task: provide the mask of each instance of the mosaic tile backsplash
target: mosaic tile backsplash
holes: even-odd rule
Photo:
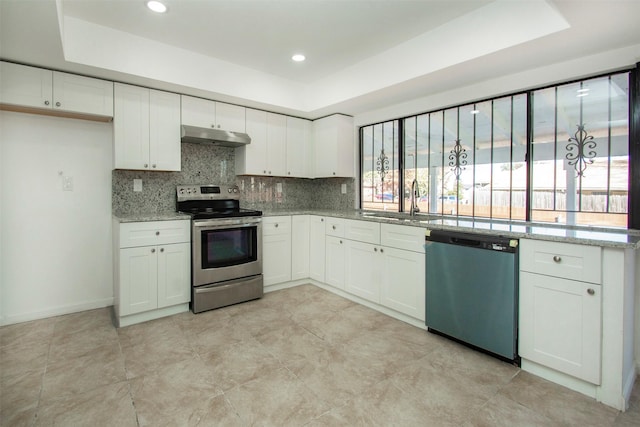
[[[355,198],[355,179],[349,178],[305,179],[277,177],[243,176],[235,176],[235,149],[200,144],[182,143],[181,147],[182,151],[182,172],[161,172],[118,170],[112,171],[112,205],[114,213],[157,213],[175,210],[175,189],[177,185],[210,183],[219,184],[237,184],[241,191],[241,206],[245,208],[265,210],[286,209],[326,209],[344,210],[354,208]],[[133,179],[142,179],[143,188],[142,192],[133,192]],[[346,184],[347,190],[346,194],[341,194],[341,184]],[[282,183],[282,193],[277,192],[277,183]]]

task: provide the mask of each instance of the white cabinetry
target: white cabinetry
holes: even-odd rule
[[[345,289],[345,255],[346,251],[344,238],[333,236],[327,234],[325,242],[326,253],[325,256],[325,279],[326,283],[340,289]]]
[[[602,324],[601,247],[521,239],[520,244],[519,340],[519,354],[523,358],[594,384],[600,384],[601,372],[601,332]]]
[[[113,106],[114,86],[112,82],[108,81],[6,62],[0,62],[0,102],[4,109],[29,112],[37,112],[45,114],[68,113],[76,113],[80,115],[103,116],[109,118],[114,114]],[[41,111],[35,111],[30,109],[36,109]]]
[[[310,171],[309,163],[310,159],[311,133],[311,121],[287,116],[286,119],[286,168],[288,177],[293,177],[310,178]]]
[[[337,114],[313,121],[314,149],[313,163],[314,173],[314,177],[354,177],[354,131],[353,118]]]
[[[114,164],[116,169],[159,170],[166,171],[180,171],[181,165],[180,118],[180,95],[123,84],[115,84],[114,144]]]
[[[115,313],[118,326],[124,326],[188,310],[191,286],[190,279],[190,229],[188,220],[139,222],[127,223],[114,222],[114,246],[118,254],[115,258],[114,268],[115,288]]]
[[[371,222],[347,220],[346,226],[346,269],[345,290],[360,297],[421,320],[425,319],[425,269],[424,248],[416,243],[424,238],[424,233],[421,228]],[[358,240],[349,240],[354,237]]]
[[[326,255],[325,218],[317,216],[310,216],[309,245],[309,277],[320,282],[325,282],[325,259]]]
[[[246,132],[251,138],[251,144],[236,148],[235,157],[237,175],[252,175],[285,176],[286,168],[286,116],[247,108],[246,115]]]
[[[310,255],[310,217],[307,215],[297,215],[292,217],[291,251],[291,280],[297,280],[309,277]]]
[[[292,272],[291,243],[291,216],[263,217],[263,277],[265,286],[290,281]]]
[[[212,101],[200,98],[182,95],[182,124],[199,127],[214,128],[229,131],[246,133],[245,113],[246,108],[240,106]]]

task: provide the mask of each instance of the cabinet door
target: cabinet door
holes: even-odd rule
[[[114,88],[114,156],[114,164],[116,169],[136,169],[149,170],[149,89],[128,85],[115,83]]]
[[[519,299],[519,353],[521,357],[595,384],[600,384],[601,324],[601,286],[587,283],[526,272],[520,272]]]
[[[278,283],[286,282],[291,280],[291,233],[285,234],[263,235],[263,277],[265,286]]]
[[[346,240],[346,249],[345,290],[370,301],[378,303],[380,300],[380,265],[382,261],[378,246],[366,243],[356,241]]]
[[[278,176],[286,176],[286,116],[272,113],[267,113],[267,145],[268,149],[266,154],[267,158],[267,175]]]
[[[246,108],[240,106],[217,102],[215,107],[216,119],[216,126],[223,130],[246,133]]]
[[[314,148],[314,157],[313,161],[314,177],[354,177],[354,151],[353,134],[354,130],[353,121],[351,117],[340,115],[334,115],[317,120],[313,122]]]
[[[176,94],[161,91],[151,90],[149,95],[150,103],[149,108],[150,124],[149,157],[150,170],[175,171],[181,171],[181,145],[180,122],[180,96]]]
[[[146,246],[144,247],[127,248],[120,250],[120,316],[129,315],[155,309],[157,308],[157,272],[158,260],[156,247],[152,246]]]
[[[113,116],[114,111],[113,108],[113,82],[98,79],[58,72],[53,72],[53,92],[54,96],[53,109],[104,116]]]
[[[381,247],[382,263],[382,270],[380,288],[380,303],[392,309],[423,321],[425,320],[425,254],[387,247]]]
[[[312,216],[310,217],[309,248],[309,277],[323,283],[325,282],[325,252],[326,248],[325,241],[325,217]]]
[[[311,176],[309,172],[309,153],[308,148],[310,144],[310,125],[308,120],[291,117],[286,117],[286,160],[287,176],[307,178]]]
[[[41,108],[52,108],[53,101],[52,98],[53,86],[52,71],[43,69],[5,62],[0,62],[0,103]]]
[[[291,279],[294,280],[309,278],[309,257],[310,253],[309,250],[310,242],[309,238],[310,234],[310,219],[308,215],[297,215],[292,217],[292,262]]]
[[[185,303],[190,301],[191,284],[190,277],[190,251],[191,247],[189,243],[182,243],[160,246],[158,249],[158,267],[157,290],[157,304],[159,308]]]
[[[216,102],[200,98],[182,95],[181,98],[181,123],[186,125],[209,128],[214,128],[216,125],[215,121],[216,115]]]
[[[345,289],[345,254],[346,252],[343,238],[327,235],[325,238],[326,245],[325,260],[325,275],[326,283],[340,289]]]
[[[251,137],[251,144],[236,148],[235,154],[236,158],[236,174],[259,175],[267,175],[267,112],[251,109],[246,109],[246,133]]]

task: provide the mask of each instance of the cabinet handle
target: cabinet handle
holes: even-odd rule
[[[211,124],[211,128],[215,128],[215,124]]]
[[[267,173],[271,175],[273,173],[270,171]]]
[[[148,168],[148,164],[144,164],[144,168]]]
[[[265,170],[263,170],[263,172],[265,175],[267,171]]]
[[[333,175],[336,175],[336,172],[333,172]]]
[[[336,230],[336,226],[334,224],[332,227],[333,230]]]
[[[55,103],[56,107],[60,107],[61,105],[61,103],[59,102],[57,102]]]
[[[588,294],[590,295],[594,295],[595,293],[594,289],[590,288],[587,291]]]
[[[155,253],[156,250],[155,249],[151,249],[151,253]]]
[[[562,260],[563,259],[559,256],[557,255],[553,257],[553,261],[557,263],[560,263]]]
[[[275,223],[275,228],[278,228],[278,223]]]
[[[152,168],[156,168],[156,164],[154,164],[153,163]]]
[[[380,253],[383,253],[384,252],[382,248],[380,249]]]
[[[288,172],[288,175],[291,175],[291,172]]]
[[[217,127],[218,128],[222,127],[218,124]]]
[[[160,233],[161,232],[157,231],[155,232],[156,236],[160,235]]]
[[[164,252],[164,248],[162,248],[161,247],[160,252]]]
[[[344,242],[341,240],[339,240],[339,243],[341,244]]]
[[[374,252],[377,252],[377,248],[374,248]]]
[[[321,222],[324,222],[324,218],[321,218]]]
[[[48,106],[50,103],[47,99],[45,102],[44,100],[44,104]]]

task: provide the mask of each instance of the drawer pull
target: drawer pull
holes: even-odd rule
[[[557,255],[553,257],[553,261],[557,263],[560,263],[562,260],[563,259],[559,256]]]
[[[374,252],[377,252],[378,249],[376,248],[374,248]]]
[[[336,230],[336,226],[334,224],[332,227],[333,230]]]
[[[278,228],[278,223],[275,223],[275,228]]]
[[[380,252],[381,253],[385,252],[384,251],[381,247]]]
[[[155,233],[156,236],[160,235],[160,233],[161,232],[157,231]]]
[[[595,293],[594,289],[590,288],[588,288],[587,293],[590,295],[594,295]]]

